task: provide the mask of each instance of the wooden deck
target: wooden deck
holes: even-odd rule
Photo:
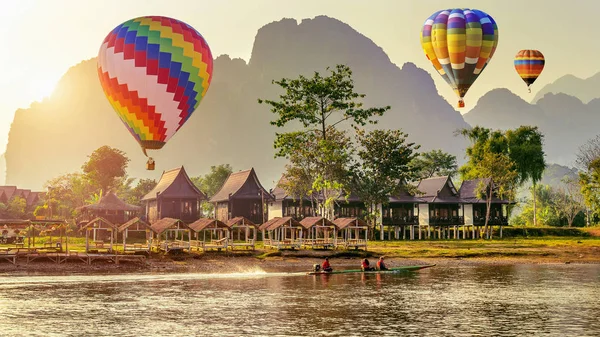
[[[116,264],[123,262],[139,262],[145,264],[146,262],[146,256],[142,255],[122,254],[93,254],[82,252],[75,252],[71,251],[67,253],[46,251],[42,249],[24,249],[21,248],[17,249],[0,251],[0,261],[6,261],[15,265],[24,260],[26,264],[39,259],[46,259],[58,264],[64,263],[70,261],[83,262],[87,264],[91,264],[95,261],[110,261]]]

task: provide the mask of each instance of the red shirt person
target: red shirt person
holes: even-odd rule
[[[366,258],[361,261],[361,267],[362,271],[372,271],[373,269],[370,265],[369,261]]]
[[[332,270],[332,268],[329,262],[328,258],[327,256],[322,264],[322,270],[326,272],[331,272]]]
[[[384,262],[384,258],[383,256],[378,260],[377,265],[377,269],[380,270],[388,270],[388,269]]]

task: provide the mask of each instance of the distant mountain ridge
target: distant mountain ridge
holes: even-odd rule
[[[6,181],[6,165],[5,156],[4,154],[0,154],[0,185],[4,185]]]
[[[570,166],[574,165],[577,149],[588,140],[595,137],[600,131],[598,127],[600,123],[600,99],[594,99],[586,104],[577,98],[563,93],[555,94],[548,93],[535,104],[529,103],[507,89],[503,88],[492,90],[481,97],[474,108],[468,113],[463,116],[470,125],[478,125],[490,128],[503,130],[516,128],[522,125],[531,125],[538,126],[545,136],[544,147],[547,157],[547,161]]]
[[[406,63],[400,68],[393,64],[381,48],[343,22],[323,16],[299,22],[288,18],[268,24],[258,31],[249,63],[223,55],[215,59],[213,80],[206,96],[197,111],[161,151],[151,153],[157,162],[156,171],[145,171],[145,159],[138,145],[122,124],[102,93],[97,76],[95,59],[84,61],[70,69],[60,81],[52,97],[27,109],[17,111],[10,130],[6,153],[7,169],[6,173],[7,183],[34,189],[41,188],[46,181],[58,175],[78,170],[91,152],[104,144],[123,150],[131,160],[128,172],[130,176],[140,178],[158,178],[161,171],[184,165],[191,176],[207,173],[212,165],[228,163],[236,170],[254,167],[265,188],[272,187],[283,171],[284,161],[274,159],[273,141],[277,129],[268,122],[275,118],[268,107],[257,103],[257,98],[277,98],[281,91],[270,81],[284,77],[296,77],[300,74],[311,76],[313,71],[324,71],[326,67],[342,63],[347,64],[353,71],[357,91],[366,94],[365,106],[393,106],[381,120],[377,128],[401,129],[409,134],[410,140],[422,145],[423,151],[440,148],[463,159],[466,140],[454,136],[455,129],[470,127],[453,107],[439,95],[430,74],[411,63]]]
[[[561,93],[576,97],[584,103],[587,103],[596,98],[600,98],[600,72],[588,78],[584,79],[569,74],[561,77],[555,81],[546,85],[541,89],[537,93],[531,103],[536,103],[547,94],[552,93],[554,94]]]

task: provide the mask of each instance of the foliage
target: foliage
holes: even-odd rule
[[[577,196],[577,184],[573,181],[565,181],[566,186],[555,188],[548,185],[537,184],[534,191],[532,186],[532,193],[535,193],[535,201],[537,204],[535,208],[533,206],[533,198],[529,199],[523,206],[523,211],[512,221],[512,225],[529,227],[533,226],[533,220],[534,208],[537,213],[536,216],[538,225],[555,227],[572,226],[580,227],[585,225],[585,218],[583,212],[577,210],[578,206],[574,203],[583,198],[581,195]],[[567,213],[571,215],[571,219],[567,218]]]
[[[289,194],[302,201],[308,197],[313,204],[318,203],[321,214],[329,218],[333,218],[333,206],[338,199],[347,193],[349,169],[353,151],[352,143],[345,131],[337,129],[338,125],[347,121],[356,128],[377,122],[374,117],[383,115],[390,107],[363,108],[361,100],[366,96],[355,92],[351,69],[344,65],[339,65],[334,69],[327,68],[329,75],[324,77],[316,71],[311,79],[300,75],[297,79],[283,79],[272,82],[284,90],[278,101],[258,99],[259,104],[267,104],[271,106],[271,111],[278,116],[271,124],[281,128],[291,123],[302,126],[300,130],[281,133],[276,133],[274,144],[276,151],[275,157],[282,157],[289,160],[281,187]]]
[[[515,188],[519,178],[514,164],[506,154],[500,153],[487,152],[474,168],[469,172],[468,179],[475,179],[479,177],[480,181],[476,189],[478,197],[486,200],[486,214],[484,230],[488,237],[491,237],[491,227],[488,226],[490,215],[492,198],[495,196],[504,199],[513,199]]]
[[[0,203],[0,218],[7,219],[23,219],[27,218],[26,214],[27,206],[26,200],[20,197],[12,197],[6,204]]]
[[[89,181],[87,175],[79,173],[70,173],[51,179],[44,185],[47,190],[46,203],[48,207],[48,212],[50,217],[57,217],[65,219],[73,216],[76,208],[85,205],[90,196],[94,193],[95,189]]]
[[[127,166],[130,161],[121,150],[115,149],[108,146],[103,146],[95,150],[89,157],[88,161],[82,166],[83,172],[87,175],[89,182],[98,188],[106,191],[119,186],[119,178],[125,177]]]
[[[376,205],[381,204],[388,204],[390,195],[394,195],[398,193],[401,187],[407,188],[407,182],[414,180],[417,176],[417,168],[411,164],[417,156],[416,151],[420,146],[407,142],[407,135],[399,130],[375,130],[368,132],[356,130],[358,150],[357,154],[358,160],[353,169],[353,189],[363,200],[369,211],[369,219],[373,224],[379,215]]]
[[[211,166],[210,172],[203,176],[193,177],[191,179],[195,186],[203,192],[207,197],[208,200],[217,193],[221,188],[233,170],[230,164],[222,164],[217,166]],[[204,201],[201,206],[204,214],[212,214],[214,210],[214,205],[207,201]]]
[[[128,203],[134,205],[141,205],[141,199],[151,191],[157,184],[156,179],[140,179],[135,187],[131,188],[121,194],[123,194],[123,199]]]
[[[570,179],[564,179],[564,187],[560,187],[556,194],[555,204],[558,214],[567,219],[568,227],[572,227],[576,217],[585,210],[584,199],[577,181]]]
[[[435,176],[449,176],[452,178],[458,171],[457,157],[441,150],[437,149],[422,153],[413,159],[412,165],[419,173],[419,179],[426,179]]]

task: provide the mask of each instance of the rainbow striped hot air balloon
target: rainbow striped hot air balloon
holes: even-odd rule
[[[205,40],[194,28],[183,22],[172,18],[157,16],[144,16],[121,23],[108,34],[101,45],[98,57],[98,74],[104,93],[126,127],[139,143],[145,155],[148,149],[159,150],[179,130],[195,111],[208,89],[211,82],[213,69],[213,60],[210,48]],[[154,165],[151,157],[148,163]]]
[[[543,70],[545,64],[545,60],[544,56],[540,51],[536,50],[521,50],[516,54],[514,61],[514,65],[516,70],[519,75],[527,85],[529,92],[531,92],[530,85],[534,83],[539,76]]]
[[[464,107],[463,97],[490,61],[498,44],[498,26],[491,16],[482,11],[474,9],[448,9],[435,12],[425,22],[421,31],[421,44],[427,57],[438,72],[452,88],[459,98],[458,107]]]

